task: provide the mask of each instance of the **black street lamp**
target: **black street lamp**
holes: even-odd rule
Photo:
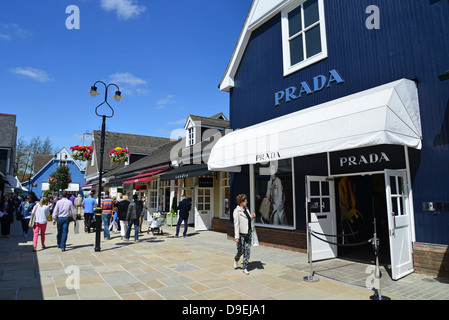
[[[115,86],[117,90],[112,98],[118,102],[122,100],[121,93],[119,88],[116,84],[112,83],[107,85],[101,81],[96,81],[88,92],[92,97],[96,97],[100,94],[97,90],[96,84],[99,83],[103,84],[105,87],[105,97],[103,102],[96,107],[95,112],[97,116],[102,117],[101,141],[100,152],[100,157],[99,161],[100,165],[99,170],[98,198],[98,205],[95,210],[96,226],[96,231],[95,252],[101,251],[100,243],[101,231],[102,217],[101,198],[102,188],[103,166],[104,145],[105,141],[105,126],[106,118],[111,118],[114,114],[114,110],[111,106],[107,101],[107,95],[109,86]],[[99,113],[98,111],[99,107],[106,103],[111,111],[111,113],[107,114]],[[106,228],[109,226],[103,226]]]

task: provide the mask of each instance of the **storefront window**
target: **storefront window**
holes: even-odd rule
[[[277,161],[277,170],[270,170],[270,164],[266,165],[258,164],[254,165],[254,182],[256,214],[256,223],[267,225],[294,227],[293,185],[293,171],[291,159]],[[251,212],[255,212],[251,207]]]

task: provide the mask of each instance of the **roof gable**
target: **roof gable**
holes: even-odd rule
[[[186,130],[191,127],[194,126],[198,126],[208,128],[217,128],[224,129],[228,127],[229,127],[229,122],[222,112],[211,117],[206,117],[194,115],[189,115],[189,116],[186,122],[185,128]]]
[[[250,38],[252,32],[281,11],[288,6],[300,0],[253,0],[250,10],[231,58],[229,62],[225,73],[219,85],[220,90],[228,92],[234,87],[234,77],[238,68]]]

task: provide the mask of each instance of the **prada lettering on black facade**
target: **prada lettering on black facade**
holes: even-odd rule
[[[369,172],[382,171],[385,169],[404,169],[406,168],[404,147],[395,145],[380,145],[378,146],[369,147],[333,152],[330,153],[330,174],[333,175]]]

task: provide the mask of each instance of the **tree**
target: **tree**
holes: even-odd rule
[[[28,144],[22,136],[18,140],[16,148],[16,161],[15,174],[18,178],[22,180],[27,173],[33,173],[34,161],[34,154],[55,154],[59,150],[55,147],[48,136],[44,141],[39,136],[31,138]]]
[[[50,177],[55,179],[49,182],[49,189],[53,192],[57,192],[60,190],[66,190],[71,182],[70,172],[70,168],[67,166],[63,165],[58,167],[56,171],[50,175]]]

